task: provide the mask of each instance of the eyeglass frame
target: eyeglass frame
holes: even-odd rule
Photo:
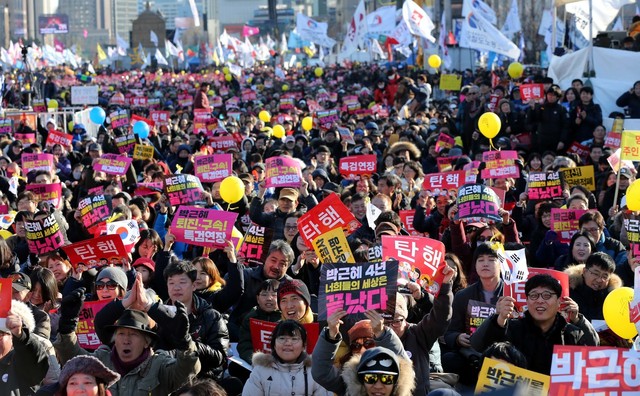
[[[365,349],[369,349],[375,347],[376,345],[375,341],[374,339],[367,338],[364,342],[360,343],[361,342],[354,341],[349,344],[349,347],[351,351],[358,351],[363,347],[365,347]]]
[[[98,281],[95,282],[95,289],[96,291],[105,289],[108,290],[116,290],[119,286],[116,281],[110,280],[106,282]]]
[[[602,280],[604,282],[608,281],[611,276],[611,273],[606,272],[602,273],[595,273],[590,269],[592,268],[585,268],[590,274],[598,279]]]
[[[553,292],[547,291],[540,293],[531,293],[527,294],[527,299],[531,300],[532,301],[536,301],[540,299],[542,296],[542,300],[546,301],[550,300],[553,296],[557,296],[557,294]],[[545,294],[547,294],[549,298],[545,298]]]
[[[396,384],[399,376],[395,374],[373,373],[366,373],[362,374],[358,374],[362,382],[371,385],[373,385],[380,381],[384,385],[392,385]],[[368,376],[375,377],[375,381],[371,382],[367,381],[366,379]],[[382,379],[385,378],[385,380]]]

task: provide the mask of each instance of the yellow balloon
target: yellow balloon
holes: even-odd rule
[[[303,130],[308,131],[312,129],[313,127],[313,118],[311,117],[304,117],[302,121],[302,126]]]
[[[321,77],[323,74],[323,69],[320,67],[316,67],[314,71],[315,76],[317,77]]]
[[[518,62],[513,62],[515,63],[511,63],[508,67],[508,73],[511,78],[516,79],[521,77],[524,71],[524,68],[522,64]]]
[[[228,176],[221,182],[220,189],[220,195],[223,200],[229,204],[233,204],[241,200],[244,195],[244,184],[241,179],[235,176]]]
[[[282,85],[282,91],[287,91],[289,90],[289,86],[287,84],[283,84],[285,85]]]
[[[68,124],[68,130],[71,131],[73,130],[75,123],[73,121],[69,121]]]
[[[207,94],[208,96],[212,96],[216,93],[212,90],[209,90]]]
[[[58,109],[59,105],[58,101],[54,99],[50,99],[47,106],[48,106],[49,109]]]
[[[493,138],[499,133],[501,126],[501,121],[498,115],[492,112],[483,113],[478,121],[478,127],[483,136],[489,139]]]
[[[237,244],[236,245],[236,251],[239,251],[242,245],[243,241],[243,234],[234,226],[233,230],[232,231],[232,238],[237,238],[238,240]]]
[[[640,179],[638,179],[629,186],[626,191],[626,196],[627,208],[632,211],[640,211]]]
[[[225,75],[229,74],[229,69],[226,65],[222,70]]]
[[[635,324],[630,321],[629,304],[632,300],[634,295],[634,290],[629,287],[621,287],[610,292],[605,299],[603,306],[603,312],[605,321],[610,329],[619,336],[624,339],[631,339],[638,334]]]
[[[259,119],[264,122],[266,123],[270,122],[271,118],[271,116],[269,112],[265,110],[263,110],[259,112]]]
[[[273,137],[280,139],[282,139],[285,135],[285,130],[283,126],[281,125],[275,125],[273,128]]]
[[[436,54],[432,54],[434,55],[429,56],[428,61],[429,66],[435,69],[439,68],[440,67],[442,62],[440,57]]]
[[[228,83],[229,82],[232,80],[232,76],[229,74],[225,74],[225,79]]]

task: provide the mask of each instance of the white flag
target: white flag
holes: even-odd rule
[[[129,45],[118,33],[117,36],[117,50],[120,55],[125,56],[127,55],[127,49],[129,49]]]
[[[608,25],[612,22],[619,12],[620,8],[625,5],[635,3],[635,0],[600,0],[592,2],[592,15],[593,27],[592,31],[594,36],[598,34],[598,32],[607,30]],[[566,11],[574,15],[576,28],[587,40],[591,40],[589,22],[589,0],[585,0],[574,3],[568,4],[565,7]]]
[[[485,3],[481,0],[464,0],[463,3],[462,16],[465,17],[473,11],[474,12],[481,15],[482,17],[493,25],[496,25],[497,21],[496,13],[489,5]]]
[[[367,29],[367,23],[364,0],[360,0],[349,25],[343,43],[341,56],[347,57],[351,54],[356,51],[358,46],[362,41]]]
[[[406,0],[402,9],[403,18],[408,26],[410,32],[414,35],[420,36],[427,39],[433,43],[437,40],[430,34],[435,27],[435,26],[426,12],[417,4],[412,0]]]
[[[373,53],[379,55],[381,59],[387,59],[387,55],[386,54],[380,45],[378,40],[372,37],[371,42],[371,48]]]
[[[380,34],[388,35],[395,29],[396,23],[396,10],[395,6],[384,6],[367,15],[367,23],[368,33],[371,35],[382,35]]]
[[[154,31],[152,29],[150,32],[150,40],[157,48],[158,44],[158,37]]]
[[[407,45],[411,43],[412,39],[411,33],[407,24],[403,18],[398,23],[395,29],[391,34],[390,37],[394,38],[400,45]]]
[[[518,7],[517,0],[512,0],[511,8],[510,9],[505,20],[505,22],[501,30],[503,34],[507,37],[512,38],[514,34],[519,32],[522,30],[521,23],[519,17],[519,12]]]
[[[470,12],[463,22],[460,38],[460,47],[481,50],[491,51],[508,57],[515,60],[519,59],[521,50],[511,41],[507,38],[496,28],[489,22],[480,15]]]
[[[157,47],[155,54],[156,59],[158,64],[160,65],[164,65],[168,66],[169,65],[167,60],[162,54],[158,48]]]
[[[366,215],[368,224],[371,229],[375,230],[376,226],[375,221],[379,216],[382,212],[379,208],[370,203],[367,203],[366,208]]]
[[[194,24],[195,27],[199,27],[200,26],[200,22],[198,10],[196,5],[195,0],[189,0],[189,3],[192,14],[193,14]]]
[[[172,44],[169,40],[166,40],[165,43],[166,51],[169,57],[170,56],[179,57],[179,52],[176,46]]]
[[[286,53],[288,49],[288,46],[286,36],[284,32],[282,34],[280,45],[280,54],[282,55]]]
[[[448,52],[448,48],[446,44],[446,39],[448,35],[446,28],[445,13],[442,13],[438,42],[439,47],[442,54],[442,58],[444,69],[450,69],[452,62],[451,58]]]
[[[312,41],[315,37],[320,36],[326,36],[327,34],[328,24],[323,22],[318,22],[306,16],[301,13],[298,13],[296,19],[296,29],[297,33],[302,40]]]

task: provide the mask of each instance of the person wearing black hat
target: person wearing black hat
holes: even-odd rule
[[[569,139],[570,117],[564,106],[559,103],[562,93],[558,86],[551,86],[546,92],[546,98],[543,104],[537,104],[533,98],[529,103],[530,108],[527,114],[527,121],[537,126],[533,136],[534,145],[538,152],[551,151],[559,151],[568,147]]]
[[[346,384],[346,395],[351,396],[365,395],[370,396],[378,395],[393,396],[411,396],[415,388],[416,375],[413,369],[411,361],[383,347],[375,347],[367,350],[362,355],[355,355],[345,365],[342,376]]]
[[[112,395],[128,395],[134,390],[144,389],[145,394],[156,396],[167,395],[194,377],[201,370],[195,346],[189,331],[189,320],[185,306],[180,302],[175,302],[175,310],[158,302],[153,304],[139,288],[138,290],[136,309],[126,309],[113,325],[106,326],[105,331],[111,333],[109,345],[101,345],[92,355],[100,361],[109,369],[118,373],[122,377],[109,388]],[[60,311],[60,321],[58,338],[55,345],[56,352],[62,364],[79,355],[89,354],[79,346],[75,330],[84,297],[84,288],[79,288],[62,300]],[[157,333],[152,329],[150,317],[155,321],[165,334],[171,334],[175,350],[175,358],[164,352],[157,352],[151,347],[158,339]]]

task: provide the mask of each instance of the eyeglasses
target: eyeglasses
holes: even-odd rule
[[[350,349],[352,352],[356,352],[360,350],[363,346],[365,349],[369,349],[375,347],[375,341],[372,339],[367,339],[362,343],[355,341],[350,344]]]
[[[541,296],[544,301],[549,300],[551,297],[556,295],[556,294],[551,292],[545,291],[546,292],[538,293],[534,292],[527,295],[527,298],[532,301],[538,300],[540,296]]]
[[[361,375],[362,381],[367,384],[375,384],[379,381],[386,385],[391,385],[395,384],[397,379],[397,375],[389,374],[368,373]]]
[[[299,337],[280,336],[276,338],[276,342],[280,344],[296,344],[301,342],[303,338]]]
[[[609,273],[604,273],[596,272],[592,271],[590,268],[586,270],[593,276],[603,281],[607,281],[609,279],[610,275]]]
[[[294,231],[292,230],[297,230],[297,226],[285,226],[285,230]]]
[[[114,281],[110,281],[106,282],[96,282],[95,285],[95,289],[98,290],[102,290],[106,288],[108,290],[115,290],[118,286],[118,284]]]
[[[399,319],[390,320],[386,320],[385,319],[384,324],[388,326],[398,327],[403,323],[405,319],[403,318],[397,318]]]

